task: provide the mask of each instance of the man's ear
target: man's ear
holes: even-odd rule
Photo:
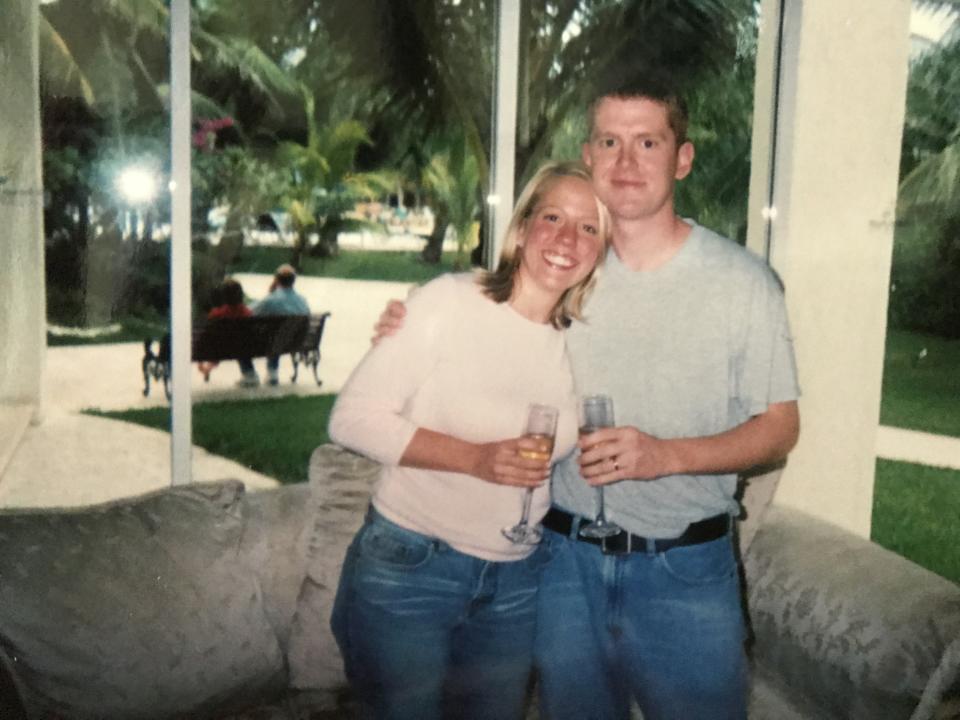
[[[691,172],[695,153],[694,147],[691,142],[687,141],[680,146],[677,151],[677,166],[675,174],[675,179],[680,180],[686,177]]]

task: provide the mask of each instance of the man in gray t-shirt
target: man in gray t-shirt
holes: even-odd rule
[[[782,459],[796,442],[799,426],[796,372],[782,289],[767,264],[734,243],[674,214],[673,185],[691,171],[694,149],[686,139],[686,108],[673,91],[650,80],[600,93],[591,108],[591,133],[583,151],[597,191],[613,217],[613,247],[586,308],[586,321],[568,329],[568,347],[578,393],[611,395],[617,426],[582,436],[579,451],[554,467],[553,507],[543,523],[551,557],[541,580],[536,656],[540,674],[542,713],[551,720],[583,717],[626,720],[635,701],[647,720],[746,718],[747,682],[743,613],[730,524],[738,508],[734,496],[738,472]],[[606,517],[623,531],[603,541],[583,537],[579,531],[595,517],[598,486],[604,488]]]

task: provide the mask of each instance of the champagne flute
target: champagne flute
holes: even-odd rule
[[[529,439],[535,440],[539,446],[534,450],[520,450],[519,454],[527,459],[550,460],[553,451],[558,415],[558,409],[551,406],[531,404],[528,411],[528,416],[524,434]],[[501,529],[503,535],[516,544],[535,545],[541,540],[542,534],[540,527],[529,525],[529,513],[534,488],[527,488],[523,495],[522,513],[519,523],[511,527]]]
[[[601,428],[614,427],[614,415],[612,399],[607,395],[598,394],[586,396],[581,399],[579,408],[580,412],[579,432],[581,436],[591,433]],[[613,536],[622,532],[622,528],[606,519],[604,505],[604,487],[601,485],[596,488],[597,505],[598,511],[596,519],[592,522],[580,528],[579,534],[585,537],[596,538],[601,538]]]

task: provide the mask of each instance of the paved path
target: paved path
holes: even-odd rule
[[[161,389],[155,387],[149,397],[143,397],[140,369],[142,346],[138,343],[49,348],[44,377],[45,398],[42,424],[27,427],[3,474],[0,484],[0,506],[81,505],[160,488],[170,484],[169,435],[131,424],[81,415],[79,411],[86,408],[119,409],[167,405]],[[191,385],[194,401],[204,401],[337,392],[368,346],[372,325],[388,298],[405,297],[410,284],[302,277],[296,287],[307,296],[313,310],[332,312],[325,330],[320,368],[323,386],[318,388],[307,373],[294,386],[287,381],[276,387],[263,386],[253,390],[234,387],[240,375],[235,362],[223,363],[205,384],[197,371],[192,373]],[[878,457],[960,469],[960,440],[881,426],[877,440]],[[273,486],[276,481],[226,459],[194,447],[193,480],[233,477],[243,480],[252,489]],[[248,295],[261,298],[270,283],[270,275],[238,275]],[[286,359],[281,367],[281,380],[290,375]]]
[[[878,457],[947,468],[960,469],[960,438],[936,435],[886,426],[880,426],[878,430],[876,450]]]
[[[212,372],[209,383],[204,383],[199,372],[192,369],[191,386],[194,401],[210,401],[230,399],[259,399],[290,394],[305,395],[337,392],[368,348],[374,322],[389,299],[405,297],[411,285],[407,283],[363,281],[302,277],[297,280],[296,289],[306,296],[312,310],[332,312],[325,327],[319,372],[323,385],[317,388],[310,372],[302,368],[296,384],[288,383],[293,368],[286,357],[281,362],[281,385],[274,387],[264,385],[255,389],[239,389],[235,385],[241,374],[236,362],[225,362]],[[57,347],[48,349],[44,380],[46,406],[76,411],[91,408],[109,410],[168,405],[161,387],[152,386],[149,397],[142,396],[143,382],[140,366],[143,353],[142,343]],[[259,298],[265,294],[271,281],[268,275],[241,274],[236,276],[249,296]],[[261,377],[265,376],[265,360],[254,361]]]

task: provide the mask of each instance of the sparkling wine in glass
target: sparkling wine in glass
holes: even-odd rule
[[[580,416],[579,432],[581,436],[591,433],[601,428],[614,427],[614,415],[612,399],[607,395],[590,395],[582,398],[579,405]],[[623,529],[614,523],[606,519],[604,505],[604,487],[599,485],[596,489],[597,507],[598,511],[596,519],[592,522],[580,528],[579,534],[585,537],[599,538],[609,537],[620,533]]]
[[[530,459],[549,461],[553,451],[558,414],[558,410],[551,406],[532,404],[529,409],[524,436],[537,442],[537,448],[530,450],[524,449],[519,451],[521,456]],[[534,488],[528,488],[523,492],[522,512],[520,522],[512,527],[502,529],[503,535],[513,542],[519,544],[536,544],[541,540],[542,532],[538,526],[529,525],[529,513]]]

